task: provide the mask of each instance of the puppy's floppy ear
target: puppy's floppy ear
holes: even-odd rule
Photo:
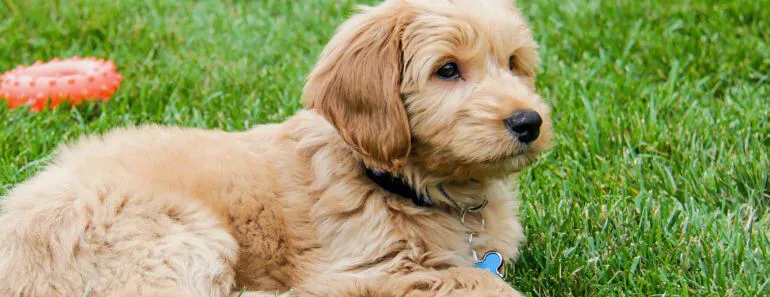
[[[366,166],[375,170],[396,171],[405,163],[411,147],[411,137],[407,114],[400,95],[402,63],[401,35],[403,19],[401,1],[389,1],[376,7],[364,9],[341,26],[322,53],[319,61],[310,75],[303,91],[303,101],[307,108],[314,110],[333,124],[346,143],[361,155]]]

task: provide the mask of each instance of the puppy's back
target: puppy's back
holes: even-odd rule
[[[167,292],[184,295],[223,296],[235,280],[231,265],[236,261],[237,244],[212,210],[192,197],[190,191],[181,191],[192,183],[179,178],[194,176],[198,162],[192,162],[207,149],[215,150],[226,144],[226,133],[151,126],[137,129],[119,129],[103,137],[85,137],[74,145],[63,147],[53,163],[29,180],[17,186],[3,199],[0,219],[0,296],[79,296],[89,292],[89,296],[117,295],[146,296],[161,296]],[[213,286],[215,277],[222,286]]]

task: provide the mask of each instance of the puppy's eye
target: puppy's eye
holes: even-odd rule
[[[517,60],[515,55],[511,55],[509,59],[509,69],[512,71],[516,71],[519,65],[518,66]]]
[[[516,55],[512,55],[509,59],[509,67],[510,71],[516,75],[530,78],[534,77],[534,75],[531,71]]]
[[[436,72],[436,73],[439,77],[440,78],[446,80],[452,80],[456,79],[460,77],[459,68],[456,63],[452,62],[442,65]]]

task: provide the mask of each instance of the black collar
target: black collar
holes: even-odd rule
[[[417,192],[414,188],[403,179],[392,175],[387,172],[381,172],[366,168],[366,174],[368,178],[387,191],[411,200],[416,206],[428,207],[433,205],[431,198],[428,195]]]

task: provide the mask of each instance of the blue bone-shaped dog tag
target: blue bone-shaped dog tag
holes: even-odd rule
[[[483,256],[482,260],[474,264],[474,267],[489,271],[504,279],[504,276],[501,270],[504,264],[503,256],[499,252],[493,251],[489,251]]]

